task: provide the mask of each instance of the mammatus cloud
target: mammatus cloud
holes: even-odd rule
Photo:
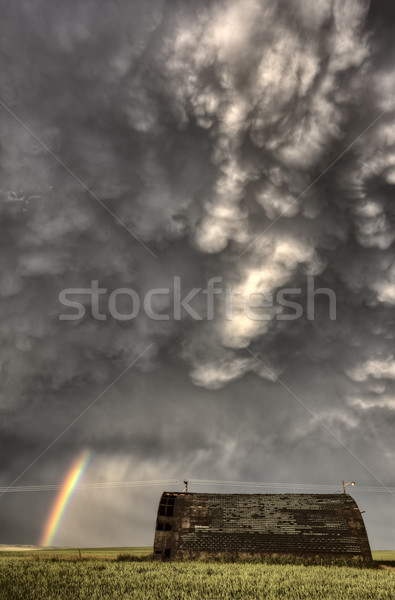
[[[96,323],[87,318],[72,327],[58,323],[60,288],[87,285],[95,278],[104,288],[130,286],[144,293],[151,287],[166,287],[175,274],[194,285],[203,285],[209,273],[223,278],[223,287],[272,295],[281,287],[299,288],[308,273],[332,284],[339,252],[346,252],[352,238],[363,248],[389,249],[395,235],[384,205],[391,188],[391,126],[385,118],[327,176],[303,193],[312,182],[363,129],[391,97],[388,72],[375,98],[368,91],[381,75],[369,67],[372,54],[370,34],[365,25],[368,3],[321,2],[319,9],[311,1],[297,7],[252,0],[246,4],[235,1],[196,8],[155,3],[121,14],[107,7],[108,20],[96,29],[93,5],[79,10],[78,28],[74,14],[54,8],[49,11],[50,35],[44,39],[37,25],[23,42],[26,57],[34,53],[41,57],[28,91],[34,113],[27,111],[15,83],[3,76],[7,91],[4,99],[41,137],[126,224],[159,254],[159,267],[113,223],[22,127],[3,113],[3,212],[9,231],[1,287],[8,315],[2,324],[13,396],[23,379],[36,378],[57,389],[84,378],[105,380],[110,362],[126,367],[150,342],[155,344],[145,361],[177,342],[180,357],[186,359],[195,383],[215,388],[260,366],[238,353],[252,341],[275,337],[278,324],[272,321],[252,321],[236,303],[231,322],[222,313],[214,323],[153,323],[143,318],[122,329],[112,323]],[[383,280],[369,282],[378,303],[392,301],[390,272]],[[10,11],[17,29],[35,22],[24,4]],[[19,53],[11,58],[19,69],[27,69]],[[10,54],[13,42],[6,37],[3,48]],[[282,220],[264,232],[285,210]],[[176,261],[173,248],[184,248]],[[361,94],[368,95],[361,106]]]
[[[89,443],[99,452],[134,453],[140,465],[144,454],[168,456],[171,464],[181,465],[173,440],[192,448],[185,463],[204,470],[214,463],[237,477],[245,459],[269,455],[297,455],[303,439],[320,440],[318,423],[309,417],[298,420],[294,408],[282,408],[282,396],[274,391],[275,377],[283,375],[336,431],[358,447],[360,429],[370,449],[377,441],[370,428],[377,422],[386,431],[380,411],[393,412],[393,309],[395,294],[393,187],[395,183],[394,77],[392,36],[382,36],[367,2],[329,0],[275,3],[264,0],[211,1],[198,4],[166,1],[50,4],[24,1],[5,6],[0,51],[5,67],[0,76],[1,100],[158,256],[156,260],[124,230],[6,109],[0,109],[0,207],[3,226],[0,289],[4,312],[0,322],[2,391],[0,402],[12,448],[36,447],[51,433],[51,415],[57,414],[59,430],[69,423],[89,394],[97,394],[150,346],[135,366],[159,384],[154,390],[123,390],[122,405],[124,412],[142,397],[157,421],[145,424],[143,412],[112,424],[112,411],[94,422],[99,433],[90,432]],[[116,288],[133,288],[142,299],[152,288],[169,289],[171,294],[154,296],[155,312],[172,315],[175,276],[180,278],[183,296],[194,288],[205,289],[211,278],[218,278],[224,293],[215,297],[215,318],[196,320],[183,310],[180,319],[152,320],[142,313],[130,322],[115,321],[109,313],[108,296]],[[65,288],[87,288],[94,280],[105,290],[98,307],[106,320],[95,320],[87,297],[81,294],[86,316],[77,321],[60,321],[59,293]],[[265,307],[265,320],[246,315],[244,297],[254,293],[258,304],[286,288],[300,294],[303,313],[297,320],[287,320],[287,307],[278,303]],[[168,426],[161,387],[175,390],[171,381],[157,374],[165,369],[187,372],[196,389],[183,379],[176,402],[167,394],[164,403],[179,415],[182,434]],[[335,290],[337,301],[336,321],[330,319],[327,296],[317,294],[314,320],[306,315],[307,277],[315,277],[314,287]],[[22,443],[10,424],[11,416],[24,426],[22,417],[36,406],[48,413]],[[264,390],[265,416],[273,404],[280,412],[267,418],[264,443],[253,416],[263,410],[257,380]],[[215,398],[225,402],[229,393],[229,418],[216,413],[213,428],[207,428]],[[258,398],[250,414],[239,415],[240,398]],[[200,294],[193,303],[202,315],[208,298]],[[118,311],[130,312],[130,297],[119,298]],[[204,412],[192,409],[188,397],[205,406]],[[234,295],[230,319],[225,291]],[[256,306],[250,314],[259,315],[262,307]],[[260,476],[252,465],[250,478]],[[337,477],[332,464],[327,472]]]
[[[395,361],[393,356],[391,356],[383,359],[369,360],[364,363],[357,366],[353,371],[349,373],[350,377],[355,381],[366,381],[370,376],[374,379],[395,379]]]

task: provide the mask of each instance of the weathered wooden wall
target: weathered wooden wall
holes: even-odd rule
[[[357,556],[371,558],[370,546],[362,517],[354,499],[347,494],[226,494],[176,493],[164,492],[160,501],[156,526],[154,548],[155,558],[197,557],[203,554],[274,554]]]

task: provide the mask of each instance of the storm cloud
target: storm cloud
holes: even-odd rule
[[[190,3],[171,1],[5,2],[2,6],[0,53],[4,67],[0,75],[1,316],[1,399],[3,448],[1,485],[8,485],[97,397],[133,362],[133,368],[21,479],[25,483],[55,483],[82,446],[93,449],[90,480],[182,478],[333,483],[349,478],[366,484],[394,486],[391,464],[394,416],[395,188],[395,91],[393,30],[395,17],[378,2],[323,0],[287,1],[233,0]],[[58,543],[100,544],[149,543],[156,496],[147,491],[125,499],[110,492],[78,504],[71,529]],[[3,495],[5,542],[35,543],[52,497],[31,499],[35,523],[20,518],[27,495]],[[155,312],[170,318],[153,320],[142,310],[134,320],[116,320],[109,312],[109,294],[119,288],[134,290],[142,298],[152,289],[170,290],[154,297]],[[283,288],[300,290],[301,316],[293,321],[282,304],[272,306],[269,319],[248,318],[241,298],[254,293],[273,298]],[[202,293],[191,303],[202,318],[197,320],[185,309],[174,319],[174,278],[179,278],[182,296],[216,278],[225,293],[215,296],[214,319],[204,318],[208,298]],[[96,319],[87,295],[80,295],[85,315],[76,321],[59,319],[66,312],[58,297],[65,288],[89,288],[93,280],[107,292],[100,297],[101,320]],[[336,294],[336,320],[331,318],[326,294],[316,295],[314,319],[307,317],[308,279]],[[386,528],[367,513],[367,525],[378,544],[390,544]],[[315,413],[316,419],[278,383],[277,377]],[[110,523],[99,533],[95,527],[112,504]],[[130,298],[122,297],[117,305],[120,312],[130,312]],[[394,497],[386,493],[383,513],[393,512]],[[231,319],[227,311],[225,289],[234,293]],[[121,522],[137,519],[127,534]]]

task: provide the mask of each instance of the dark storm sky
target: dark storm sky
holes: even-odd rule
[[[395,281],[395,137],[394,10],[389,2],[311,0],[293,1],[240,0],[191,3],[172,1],[62,2],[0,1],[0,78],[1,322],[1,487],[10,484],[55,438],[137,358],[135,365],[18,481],[18,485],[60,483],[72,460],[87,446],[93,453],[85,481],[160,479],[208,479],[333,484],[352,479],[363,485],[394,487]],[[226,317],[223,297],[217,297],[214,320],[195,320],[183,311],[181,319],[153,320],[141,313],[131,321],[119,321],[108,315],[108,295],[102,298],[101,310],[109,318],[95,321],[89,308],[79,321],[60,321],[59,293],[66,288],[87,288],[93,279],[109,291],[130,287],[142,298],[151,288],[173,288],[175,276],[180,278],[183,295],[193,288],[205,288],[210,277],[222,278],[222,288],[273,294],[281,288],[301,288],[304,306],[308,275],[315,277],[315,286],[333,289],[337,299],[336,320],[330,320],[326,299],[317,297],[315,319],[282,320],[276,319],[260,321],[247,318],[236,300],[231,321]],[[89,490],[77,492],[56,540],[58,544],[113,545],[150,544],[159,488],[139,490]],[[0,543],[37,543],[54,497],[53,493],[6,493],[0,497]],[[355,490],[374,548],[394,548],[394,497],[389,493],[363,493]],[[156,311],[172,315],[172,294],[156,296]],[[193,306],[202,313],[205,296],[200,296]]]

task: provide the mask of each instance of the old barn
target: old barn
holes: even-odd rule
[[[163,492],[159,503],[154,544],[154,554],[157,559],[187,557],[197,557],[203,554],[207,555],[228,554],[233,556],[242,555],[270,554],[317,555],[344,557],[357,556],[367,559],[371,558],[370,547],[362,516],[354,499],[349,494],[223,494]]]

